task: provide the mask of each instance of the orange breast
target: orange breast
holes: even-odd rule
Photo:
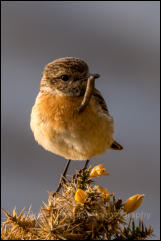
[[[49,94],[45,94],[47,95],[43,95],[38,99],[38,103],[35,105],[40,116],[43,121],[50,123],[56,130],[67,129],[72,130],[72,128],[80,129],[83,124],[84,128],[86,123],[88,129],[89,126],[90,128],[90,123],[92,120],[93,124],[97,121],[96,119],[95,108],[94,103],[91,101],[89,105],[87,107],[84,112],[80,113],[79,114],[77,109],[80,105],[82,101],[83,97],[60,96],[53,96]]]
[[[92,156],[99,154],[106,150],[110,145],[112,141],[113,131],[113,122],[111,116],[105,116],[102,112],[101,114],[99,109],[93,97],[91,99],[88,106],[82,113],[78,113],[77,109],[80,105],[83,97],[59,96],[53,96],[50,94],[38,95],[35,105],[32,110],[31,119],[31,127],[34,133],[36,141],[46,149],[55,153],[63,156],[67,158],[75,159],[79,160],[89,158]]]

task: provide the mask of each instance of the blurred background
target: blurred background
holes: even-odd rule
[[[96,82],[96,86],[102,93],[108,105],[111,114],[114,118],[115,124],[115,138],[124,146],[124,150],[120,152],[110,150],[103,154],[93,158],[91,165],[103,163],[110,173],[110,177],[100,177],[96,182],[125,200],[130,196],[139,193],[147,194],[142,205],[135,213],[136,220],[142,213],[145,223],[153,226],[156,235],[153,239],[159,239],[160,190],[159,186],[160,132],[160,108],[159,104],[160,96],[160,12],[160,1],[111,1],[87,2],[27,1],[2,1],[2,126],[2,207],[10,212],[16,204],[19,212],[24,206],[28,209],[31,203],[33,212],[38,212],[42,202],[48,199],[47,190],[55,190],[66,161],[62,158],[46,151],[36,143],[30,128],[30,113],[39,89],[39,85],[44,66],[49,62],[57,58],[69,56],[81,58],[89,64],[91,72],[97,72],[102,75]],[[68,174],[71,174],[77,169],[83,167],[84,163],[80,162],[73,162]]]

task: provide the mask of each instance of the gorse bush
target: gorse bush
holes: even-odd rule
[[[151,227],[145,227],[141,218],[137,227],[132,217],[129,221],[127,217],[127,213],[132,213],[141,205],[144,195],[137,194],[130,198],[125,203],[120,199],[115,197],[114,193],[110,194],[108,190],[95,184],[94,178],[103,175],[108,175],[103,165],[98,165],[93,168],[89,167],[86,171],[82,169],[76,172],[70,179],[64,178],[62,192],[56,194],[53,198],[52,194],[49,194],[48,203],[43,202],[43,207],[40,208],[40,212],[37,216],[32,214],[30,208],[27,215],[24,208],[18,216],[16,208],[13,209],[13,213],[11,214],[4,210],[3,211],[7,218],[2,224],[1,235],[1,240],[85,240],[89,239],[94,240],[126,240],[130,239],[139,240],[144,240],[152,236],[153,232]]]

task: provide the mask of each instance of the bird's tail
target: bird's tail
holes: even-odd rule
[[[111,149],[116,150],[122,150],[123,149],[123,145],[122,147],[118,142],[114,140],[112,144],[111,145]]]

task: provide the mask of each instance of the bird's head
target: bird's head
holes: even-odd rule
[[[83,61],[78,58],[68,57],[64,58],[61,58],[54,61],[46,65],[45,70],[44,68],[43,76],[40,87],[41,90],[45,90],[55,94],[56,95],[75,96],[79,96],[84,95],[86,88],[87,84],[87,80],[89,76],[89,69],[87,64]]]

